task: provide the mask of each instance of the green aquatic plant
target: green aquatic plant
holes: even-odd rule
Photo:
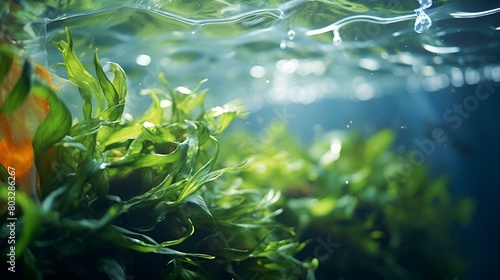
[[[162,87],[146,89],[152,100],[150,108],[141,115],[133,117],[123,115],[128,93],[126,74],[118,64],[112,62],[105,73],[95,52],[93,75],[79,61],[68,30],[66,40],[57,42],[69,80],[78,87],[82,100],[82,119],[72,121],[71,113],[53,90],[42,81],[33,78],[33,66],[25,59],[21,77],[1,108],[1,112],[14,112],[30,93],[49,101],[50,111],[33,138],[35,163],[40,175],[38,187],[32,195],[21,192],[13,177],[12,167],[0,165],[0,200],[10,201],[11,193],[15,190],[15,208],[3,208],[0,231],[2,258],[13,259],[17,277],[27,279],[49,279],[53,278],[88,279],[92,277],[107,279],[448,279],[458,277],[466,262],[457,253],[451,231],[469,220],[474,205],[471,199],[454,197],[448,190],[446,177],[432,178],[424,166],[412,166],[409,172],[391,149],[396,136],[392,131],[382,130],[368,137],[351,131],[335,131],[320,135],[309,145],[301,144],[288,132],[284,123],[272,123],[262,138],[240,127],[225,130],[242,115],[242,108],[232,103],[205,109],[203,84],[192,90],[172,86],[162,74],[158,78]],[[1,48],[0,81],[6,77],[16,52]]]
[[[284,124],[272,123],[264,141],[259,145],[254,145],[256,139],[254,132],[235,130],[220,138],[221,146],[232,146],[231,153],[220,155],[229,163],[247,159],[247,164],[234,175],[242,178],[247,189],[278,189],[283,193],[278,203],[284,212],[277,220],[296,229],[296,242],[310,241],[299,254],[302,259],[315,258],[320,261],[316,274],[317,279],[452,279],[461,275],[467,266],[466,260],[459,252],[459,228],[468,224],[473,212],[474,204],[473,199],[453,196],[449,190],[446,175],[433,179],[424,166],[406,166],[392,149],[396,134],[389,130],[382,130],[368,137],[352,131],[331,131],[318,136],[309,146],[302,144],[284,129]]]
[[[9,201],[12,193],[16,203],[2,213],[0,234],[2,259],[12,260],[13,271],[3,270],[2,275],[28,279],[66,278],[71,279],[169,279],[295,279],[297,270],[308,279],[313,279],[317,261],[300,261],[293,256],[306,245],[294,240],[294,229],[278,222],[276,217],[281,211],[276,204],[280,193],[269,189],[248,189],[239,187],[241,180],[229,174],[241,168],[241,163],[221,167],[218,158],[221,149],[217,138],[242,110],[233,104],[204,109],[204,91],[199,89],[172,88],[163,75],[158,75],[163,88],[147,89],[153,103],[143,115],[132,118],[123,115],[127,95],[126,74],[118,64],[110,63],[110,73],[104,73],[96,52],[94,61],[95,75],[91,74],[78,59],[68,29],[67,38],[57,43],[69,79],[78,89],[83,100],[82,119],[73,121],[70,112],[48,85],[35,78],[32,85],[12,92],[5,103],[12,110],[23,101],[26,95],[34,92],[49,101],[50,112],[37,130],[33,142],[35,161],[39,174],[39,185],[31,196],[20,191],[17,183],[11,179],[14,167],[0,165],[0,200]],[[3,67],[14,55],[2,51],[2,80],[5,75]],[[24,75],[31,77],[30,62],[25,59]],[[6,242],[11,235],[15,243]],[[8,227],[14,218],[16,226]]]

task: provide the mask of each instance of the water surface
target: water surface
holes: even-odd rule
[[[241,98],[254,110],[268,103],[290,103],[309,104],[325,98],[342,98],[366,100],[387,94],[426,91],[431,92],[453,87],[476,84],[483,80],[500,81],[499,47],[500,43],[499,1],[423,1],[406,0],[372,1],[323,0],[319,1],[296,0],[282,1],[97,1],[81,1],[53,1],[44,6],[35,1],[24,1],[22,5],[12,4],[11,10],[22,9],[10,14],[20,24],[7,25],[19,38],[27,51],[58,74],[63,75],[63,69],[54,65],[62,60],[53,42],[64,38],[64,28],[69,27],[75,39],[75,47],[83,60],[90,65],[95,47],[99,48],[101,61],[116,61],[124,67],[130,78],[131,86],[137,90],[157,84],[156,74],[163,71],[174,85],[195,86],[198,81],[207,78],[212,97],[218,102]],[[143,99],[139,94],[131,94],[129,98]]]

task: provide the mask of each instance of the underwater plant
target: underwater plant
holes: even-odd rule
[[[123,115],[127,95],[126,74],[118,64],[109,62],[110,72],[105,74],[96,52],[94,57],[95,75],[90,74],[78,59],[68,29],[67,39],[56,43],[62,54],[68,78],[78,89],[83,100],[82,119],[72,121],[71,113],[46,81],[35,78],[30,61],[5,48],[1,50],[1,80],[6,82],[16,59],[24,62],[23,71],[13,90],[2,90],[2,113],[23,114],[19,106],[33,95],[47,101],[49,109],[45,118],[38,127],[32,141],[34,160],[39,176],[31,193],[16,178],[20,166],[2,161],[0,171],[0,197],[4,206],[1,219],[1,251],[3,262],[10,266],[1,273],[11,279],[13,274],[18,279],[50,279],[57,278],[80,279],[196,279],[294,279],[297,269],[308,279],[313,279],[317,261],[300,261],[293,256],[305,245],[293,240],[294,229],[277,222],[279,193],[272,190],[245,190],[223,176],[240,168],[241,164],[220,168],[217,161],[220,148],[216,137],[240,114],[240,109],[232,104],[204,109],[204,92],[198,87],[193,90],[172,88],[163,75],[158,76],[164,88],[147,90],[153,101],[151,106],[143,115],[134,118]]]
[[[95,51],[93,76],[78,59],[69,30],[66,37],[57,43],[68,78],[78,89],[83,101],[81,119],[75,119],[52,87],[46,74],[15,50],[4,45],[0,50],[1,113],[2,125],[0,179],[1,218],[0,246],[3,262],[9,266],[0,273],[10,278],[32,279],[70,278],[75,279],[259,279],[451,279],[460,275],[466,264],[454,245],[452,230],[468,222],[474,206],[472,199],[452,196],[448,190],[446,177],[432,178],[424,166],[416,166],[411,174],[400,171],[404,167],[391,148],[396,136],[392,131],[382,130],[368,137],[352,131],[334,131],[320,135],[309,146],[298,142],[288,131],[285,124],[270,124],[274,132],[261,144],[251,131],[233,125],[246,112],[234,103],[205,109],[205,91],[199,86],[192,90],[182,87],[173,87],[163,74],[157,77],[163,87],[144,90],[153,99],[150,108],[141,115],[133,117],[124,113],[128,92],[126,74],[119,64],[111,62],[104,69]],[[17,153],[11,149],[17,144],[8,138],[13,115],[25,116],[29,99],[35,100],[35,109],[44,108],[44,116],[31,124],[28,133],[32,155],[25,158],[27,166],[4,159]],[[39,174],[30,173],[27,179],[19,180],[21,167],[32,171],[33,162]],[[28,124],[18,121],[17,127]]]
[[[228,163],[237,162],[243,158],[248,159],[245,167],[235,171],[249,189],[261,189],[279,190],[282,194],[278,204],[284,211],[277,219],[284,224],[293,227],[296,232],[296,241],[309,241],[306,246],[298,255],[301,259],[317,259],[319,263],[316,275],[317,279],[452,279],[461,276],[467,268],[468,260],[459,252],[460,229],[468,224],[474,211],[474,201],[468,197],[459,197],[449,192],[446,175],[435,178],[431,177],[425,166],[414,166],[410,172],[401,169],[407,168],[392,147],[396,136],[393,131],[386,129],[367,136],[355,131],[330,131],[319,134],[308,146],[301,143],[285,129],[284,123],[270,123],[266,135],[269,139],[258,145],[251,144],[248,139],[255,139],[255,133],[242,130],[233,130],[220,138],[221,146],[233,147],[232,152],[219,156]]]

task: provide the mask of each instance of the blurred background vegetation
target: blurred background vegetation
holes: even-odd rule
[[[298,254],[303,259],[319,258],[319,265],[316,275],[317,279],[453,279],[465,271],[468,260],[459,251],[460,239],[453,233],[468,224],[473,213],[474,201],[470,198],[451,195],[448,189],[446,175],[433,179],[424,166],[411,165],[409,170],[394,151],[393,143],[395,138],[394,131],[382,130],[367,137],[353,130],[331,131],[320,134],[307,146],[287,131],[285,124],[277,121],[258,133],[235,129],[221,137],[222,161],[228,164],[246,159],[246,166],[237,173],[245,188],[280,190],[283,195],[277,205],[285,210],[278,220],[295,228],[297,240],[311,242]]]

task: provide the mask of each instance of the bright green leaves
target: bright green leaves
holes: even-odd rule
[[[173,143],[172,146],[175,147],[173,151],[169,153],[159,153],[154,147],[158,145],[148,143],[144,143],[144,147],[145,151],[136,154],[132,154],[114,161],[105,164],[107,168],[113,168],[125,166],[131,166],[134,168],[150,167],[157,166],[161,166],[181,160],[183,156],[182,150],[177,144]]]
[[[60,160],[67,166],[85,166],[96,160],[102,164],[103,159],[99,156],[103,151],[99,139],[109,137],[116,125],[114,122],[119,121],[123,112],[127,93],[126,82],[126,75],[122,68],[115,63],[110,63],[110,67],[113,80],[109,79],[99,63],[97,52],[94,57],[94,66],[97,78],[91,75],[85,68],[78,58],[73,47],[73,42],[69,30],[66,30],[67,40],[58,42],[58,47],[62,54],[64,60],[64,64],[70,81],[77,86],[83,99],[83,120],[75,124],[68,133],[71,137],[70,141],[76,140],[82,144],[85,148],[66,152],[79,159],[72,162],[68,158]],[[107,191],[107,173],[105,169],[96,173],[94,184],[101,178],[101,187],[92,186],[92,189],[98,194],[105,194]],[[93,108],[93,103],[97,104],[97,108]],[[157,163],[156,161],[151,161],[151,165]],[[67,143],[61,146],[68,145],[74,145]],[[42,192],[47,193],[42,187]],[[59,153],[59,157],[64,156]],[[150,160],[150,158],[142,160]]]
[[[178,198],[177,197],[177,202],[181,202],[190,195],[197,191],[204,184],[211,181],[215,179],[225,172],[221,170],[218,172],[210,172],[214,166],[217,157],[218,151],[218,144],[216,140],[212,138],[212,139],[216,145],[216,149],[213,156],[209,160],[206,164],[205,164],[188,179]]]
[[[319,217],[325,216],[332,212],[335,208],[337,203],[337,200],[333,197],[325,197],[321,199],[316,203],[311,205],[309,209],[310,210],[312,215]]]
[[[145,113],[134,118],[122,118],[127,94],[126,74],[118,64],[109,63],[109,72],[105,72],[99,63],[97,52],[94,57],[95,76],[87,71],[76,54],[69,30],[66,39],[58,43],[70,81],[77,86],[83,99],[83,118],[73,122],[68,109],[50,88],[33,79],[33,67],[26,61],[19,83],[2,110],[13,110],[22,103],[30,92],[50,104],[50,111],[36,132],[33,142],[36,166],[40,176],[39,205],[34,204],[28,196],[18,196],[23,212],[23,233],[20,248],[31,261],[25,264],[38,274],[65,269],[81,278],[91,275],[105,275],[123,278],[128,268],[114,252],[140,263],[145,253],[161,260],[158,267],[147,267],[164,279],[219,279],[223,275],[230,275],[236,279],[291,279],[296,275],[287,271],[296,271],[301,275],[308,273],[307,279],[314,279],[313,271],[318,266],[313,262],[302,262],[293,257],[305,244],[293,240],[294,230],[279,223],[277,218],[283,211],[276,205],[281,197],[278,191],[247,189],[238,174],[243,168],[237,164],[229,164],[221,168],[218,164],[220,146],[217,138],[241,112],[238,106],[228,104],[208,109],[204,107],[205,90],[199,90],[204,80],[193,90],[180,86],[172,88],[162,74],[158,75],[164,89],[144,89],[152,97],[152,104]],[[7,55],[2,57],[1,78],[8,76],[13,61]],[[116,275],[111,275],[107,269],[116,269]],[[0,189],[0,197],[5,199],[4,189]]]
[[[215,135],[219,134],[226,129],[233,120],[240,115],[239,108],[231,104],[227,104],[223,106],[218,106],[211,109],[205,112],[205,118],[209,123],[211,129]]]
[[[57,45],[63,56],[64,62],[69,80],[77,86],[84,101],[83,108],[83,115],[84,119],[92,117],[92,101],[93,97],[99,99],[99,107],[103,107],[103,95],[101,87],[96,80],[85,68],[78,58],[73,47],[73,43],[69,29],[66,29],[67,41],[60,41]]]
[[[118,93],[113,84],[109,80],[105,74],[99,63],[98,55],[97,54],[97,49],[94,56],[94,62],[95,70],[97,75],[98,81],[108,104],[111,105],[110,107],[119,103],[120,97]]]
[[[94,58],[95,71],[96,71],[99,83],[102,89],[108,105],[108,108],[99,115],[106,120],[114,121],[119,119],[123,113],[126,95],[127,94],[126,85],[126,76],[124,71],[118,64],[114,63],[110,63],[112,71],[114,78],[113,82],[110,81],[100,66],[98,56],[96,51]]]
[[[171,109],[171,120],[175,122],[179,122],[187,119],[198,120],[205,122],[212,135],[217,135],[224,131],[235,118],[242,116],[241,108],[240,107],[230,103],[205,110],[204,109],[204,99],[207,91],[204,90],[200,91],[200,87],[206,80],[201,81],[196,88],[192,90],[185,87],[176,87],[173,90],[162,73],[159,77],[160,82],[164,85],[167,91]],[[147,112],[151,114],[158,111],[159,103],[155,105],[155,106],[153,111]]]
[[[269,139],[262,141],[254,133],[238,130],[220,137],[221,145],[228,153],[219,157],[227,162],[241,162],[248,159],[247,165],[238,172],[240,187],[217,201],[219,205],[223,205],[240,216],[245,215],[229,206],[245,190],[247,194],[252,190],[281,190],[283,198],[278,201],[285,209],[282,218],[285,224],[295,228],[297,241],[312,236],[311,245],[304,248],[302,254],[319,257],[318,275],[326,279],[340,277],[355,279],[378,277],[386,279],[409,279],[426,271],[435,278],[446,278],[444,271],[458,275],[461,262],[451,246],[454,226],[463,225],[470,219],[474,206],[472,199],[454,197],[448,190],[446,178],[432,179],[423,165],[405,166],[406,161],[393,151],[394,131],[382,130],[368,137],[363,137],[358,133],[350,131],[334,131],[326,133],[305,147],[285,136],[271,133],[279,129],[264,128]],[[211,209],[216,220],[224,220],[216,209]],[[401,173],[400,168],[412,168],[411,172]],[[253,225],[259,220],[254,218]],[[340,245],[345,249],[336,249]]]
[[[394,133],[389,130],[382,130],[369,138],[366,142],[364,147],[365,155],[365,162],[372,162],[376,159],[380,157],[381,155],[389,150],[395,138]]]
[[[94,64],[97,75],[97,79],[88,72],[78,58],[74,49],[70,31],[66,28],[67,41],[61,41],[57,43],[59,49],[63,55],[64,63],[70,81],[77,86],[84,101],[83,108],[83,116],[85,120],[93,116],[93,100],[95,99],[97,103],[97,109],[94,115],[98,115],[107,120],[114,121],[119,119],[123,111],[127,92],[126,87],[126,76],[122,68],[115,63],[111,63],[111,69],[114,76],[113,83],[109,80],[101,67],[98,58],[97,51],[94,58]],[[107,100],[107,108],[104,110],[104,100]]]
[[[277,225],[274,219],[281,211],[277,209],[270,211],[266,209],[277,201],[277,196],[268,197],[263,193],[256,192],[249,196],[238,197],[248,202],[233,204],[238,209],[232,218],[219,220],[212,214],[212,210],[220,211],[217,205],[209,204],[213,196],[218,196],[221,192],[211,189],[212,185],[227,188],[224,184],[217,183],[218,178],[241,167],[216,168],[220,144],[214,136],[223,132],[240,113],[239,108],[229,104],[205,110],[204,105],[205,91],[199,89],[204,80],[193,90],[180,86],[172,88],[162,74],[158,76],[165,89],[146,89],[153,101],[150,107],[143,115],[131,120],[118,121],[122,113],[126,95],[126,75],[117,64],[111,64],[112,82],[100,66],[97,53],[94,58],[96,78],[86,71],[76,57],[68,30],[67,42],[61,41],[58,45],[63,55],[69,78],[79,89],[84,100],[84,118],[72,127],[68,136],[58,144],[60,160],[71,175],[66,188],[49,195],[52,207],[63,207],[68,214],[67,209],[91,208],[93,213],[107,213],[93,199],[106,201],[120,208],[113,218],[115,225],[111,227],[101,226],[102,238],[114,244],[137,252],[163,254],[173,256],[174,271],[168,277],[183,277],[200,279],[204,274],[195,258],[213,259],[210,254],[198,253],[185,253],[172,248],[189,242],[197,227],[211,238],[219,240],[226,251],[225,257],[228,262],[244,257],[248,258],[257,251],[248,250],[237,255],[228,253],[243,246],[226,240],[235,238],[232,232],[251,234],[260,241],[256,244],[260,253],[254,260],[267,259],[266,264],[261,270],[272,266],[272,251],[279,247],[270,246],[270,231],[277,228],[291,235],[290,229]],[[158,242],[147,234],[165,226],[170,221],[168,227],[182,232]],[[254,219],[238,221],[239,214],[254,215],[256,211],[264,211],[260,221],[253,225]],[[100,105],[99,96],[103,97],[108,109],[92,109],[92,103],[95,99]],[[283,247],[298,247],[287,241],[275,243]],[[83,192],[89,199],[73,195],[74,189]],[[63,205],[65,200],[73,200],[74,206],[67,208]],[[288,260],[291,264],[299,261],[292,258]],[[272,270],[281,270],[277,264]],[[189,264],[189,270],[181,264]],[[228,268],[228,272],[238,275]]]
[[[200,87],[206,80],[201,81],[197,87],[193,90],[181,86],[176,88],[172,89],[166,78],[163,73],[159,73],[159,78],[160,82],[164,85],[167,90],[167,93],[170,98],[171,104],[171,118],[173,122],[178,122],[182,121],[186,119],[197,119],[196,114],[201,114],[200,110],[203,110],[203,106],[204,98],[206,91],[198,92]]]

